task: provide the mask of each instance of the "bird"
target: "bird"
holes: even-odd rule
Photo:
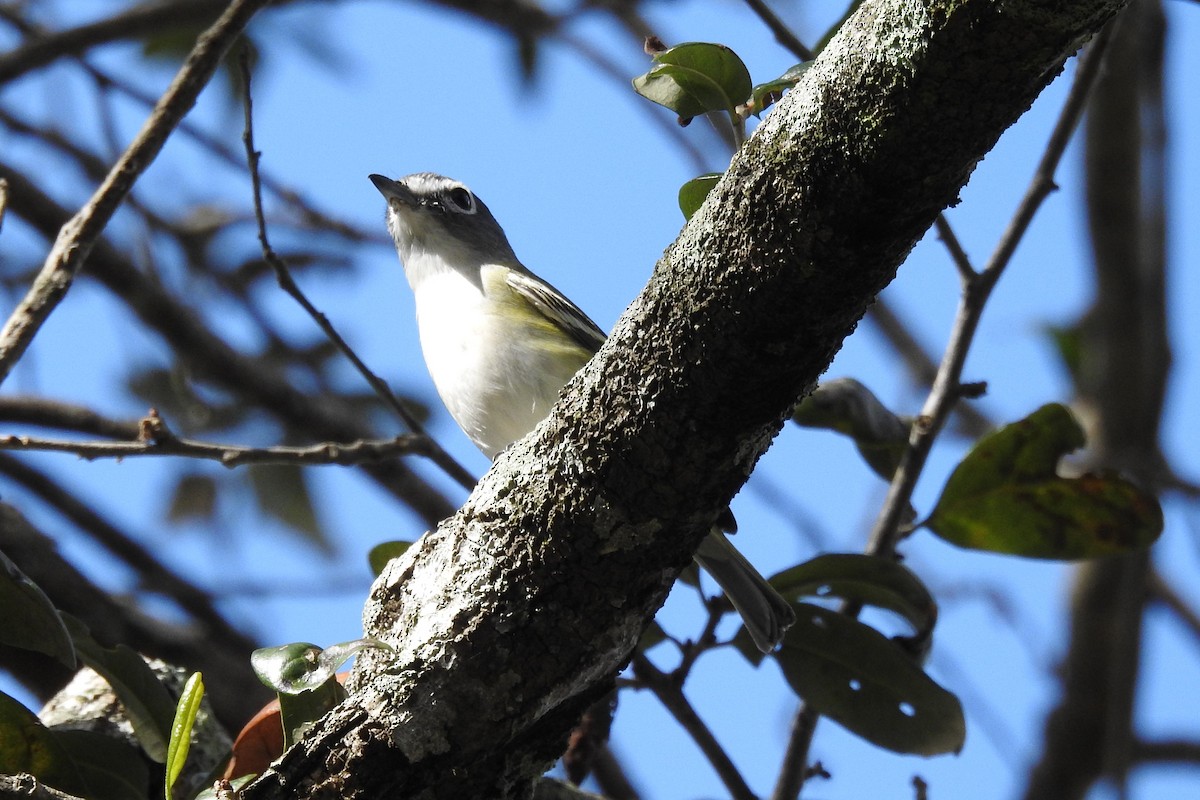
[[[585,365],[605,341],[606,335],[575,303],[520,263],[503,229],[485,203],[462,182],[428,171],[393,179],[374,173],[368,177],[386,201],[385,220],[415,299],[419,336],[424,359],[440,398],[461,430],[490,459],[532,430],[548,414],[566,383]],[[764,653],[773,652],[796,617],[791,606],[730,542],[716,525],[699,546],[694,559],[717,582],[739,614],[755,645]]]

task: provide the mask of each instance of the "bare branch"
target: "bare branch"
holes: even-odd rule
[[[1195,765],[1200,763],[1200,741],[1179,739],[1177,740],[1140,740],[1133,743],[1132,757],[1134,761],[1142,763],[1152,762],[1159,763],[1169,763]]]
[[[1187,602],[1172,585],[1165,580],[1161,573],[1155,570],[1151,570],[1148,579],[1151,598],[1161,603],[1174,614],[1177,619],[1187,628],[1196,640],[1200,642],[1200,613]]]
[[[889,491],[870,535],[866,551],[877,556],[893,552],[917,481],[935,439],[960,397],[962,369],[987,299],[1042,202],[1055,188],[1053,177],[1070,137],[1082,114],[1087,97],[1098,75],[1110,29],[1105,27],[1079,61],[1074,81],[1049,141],[1025,195],[984,270],[973,277],[963,271],[964,287],[952,334],[932,389],[914,426],[908,447],[889,487]],[[819,715],[810,705],[802,704],[794,721],[784,770],[801,770],[806,762]],[[798,792],[788,795],[776,793],[775,800],[790,800],[797,796],[804,779],[791,779],[784,788]],[[841,611],[856,616],[860,609],[854,604],[847,604]]]
[[[226,0],[175,0],[169,3],[143,3],[101,20],[60,31],[50,32],[34,37],[0,57],[0,83],[7,83],[28,72],[45,66],[62,57],[78,55],[93,47],[111,42],[138,38],[165,29],[176,29],[190,25],[204,24],[216,17],[227,5]]]
[[[773,33],[777,41],[801,61],[806,62],[815,58],[815,53],[800,41],[796,36],[769,7],[763,0],[746,0],[747,4],[751,9]]]
[[[685,696],[679,683],[671,676],[658,670],[642,652],[635,652],[632,659],[632,666],[635,675],[663,704],[690,736],[716,771],[723,784],[735,800],[755,800],[755,796],[728,755],[718,742],[710,729],[701,719]]]
[[[429,436],[420,423],[399,400],[383,380],[370,370],[357,354],[339,334],[325,315],[312,304],[293,279],[287,266],[275,253],[269,242],[262,204],[261,185],[258,166],[261,154],[254,148],[251,82],[251,75],[247,58],[243,51],[240,64],[244,87],[244,140],[252,185],[253,199],[259,239],[264,259],[273,269],[279,286],[300,305],[326,336],[354,366],[376,393],[405,423],[416,436],[425,440],[424,452],[451,477],[469,491],[475,486],[476,478]]]
[[[971,264],[970,260],[957,237],[944,213],[938,215],[935,224],[939,238],[943,242],[960,274],[961,279],[965,282],[971,282],[976,278],[977,272]]]
[[[140,175],[152,162],[175,126],[192,105],[217,68],[224,53],[252,16],[267,0],[234,0],[213,26],[200,36],[188,58],[134,140],[114,165],[105,180],[79,212],[63,226],[35,282],[0,332],[0,384],[7,377],[46,319],[65,295],[78,271],[109,220]]]
[[[324,443],[303,447],[279,446],[260,448],[209,443],[175,437],[163,426],[147,440],[111,442],[58,440],[16,435],[0,436],[0,450],[59,452],[73,454],[88,460],[108,458],[120,459],[142,456],[173,456],[212,460],[230,468],[250,464],[353,465],[383,461],[403,455],[419,454],[427,456],[429,437],[417,434],[400,435],[390,440],[360,440],[349,443]],[[152,416],[142,423],[159,419]]]
[[[877,327],[892,348],[901,358],[914,381],[925,387],[931,386],[936,378],[938,367],[923,345],[916,339],[906,321],[900,317],[893,305],[882,295],[870,309],[866,318]],[[972,404],[959,404],[954,409],[957,430],[963,435],[977,439],[994,427],[994,422]]]
[[[18,396],[14,397],[0,397],[0,422],[27,424],[51,429],[68,430],[115,439],[133,440],[138,436],[140,425],[139,420],[120,420],[109,418],[87,407],[35,397]]]
[[[887,497],[871,533],[868,551],[874,553],[890,553],[900,533],[900,525],[925,462],[937,436],[960,397],[960,383],[964,364],[988,298],[1045,198],[1055,189],[1054,174],[1082,113],[1089,93],[1099,72],[1109,34],[1107,27],[1098,36],[1079,61],[1074,81],[1041,160],[1014,216],[983,271],[966,281],[950,340],[932,390],[914,426],[910,444],[898,468]]]

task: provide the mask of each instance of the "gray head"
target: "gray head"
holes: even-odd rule
[[[501,227],[484,203],[461,182],[433,173],[415,173],[395,181],[374,173],[368,177],[387,200],[387,224],[411,283],[415,285],[427,274],[448,268],[459,271],[476,281],[479,268],[485,264],[518,265],[518,261]]]

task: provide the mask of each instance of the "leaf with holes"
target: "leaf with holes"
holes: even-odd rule
[[[919,668],[908,651],[869,626],[835,611],[804,603],[795,605],[797,619],[775,656],[790,687],[822,715],[832,719],[864,739],[894,752],[929,756],[960,751],[965,739],[965,722],[960,702],[954,695],[937,684]]]
[[[673,111],[684,121],[712,111],[725,111],[735,117],[737,107],[747,102],[751,96],[752,82],[744,63],[730,48],[719,44],[692,42],[678,45],[654,55],[654,65],[649,72],[634,79],[633,86],[638,94]]]
[[[934,510],[925,524],[939,536],[959,546],[1028,557],[1051,559],[1081,559],[1142,549],[1158,539],[1164,523],[1158,499],[1115,474],[1088,474],[1074,479],[1057,475],[1057,465],[1061,457],[1086,443],[1082,429],[1066,407],[1052,403],[982,439],[952,473]]]

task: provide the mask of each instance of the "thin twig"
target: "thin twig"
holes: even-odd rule
[[[1106,27],[1079,61],[1074,81],[1041,160],[1016,212],[984,269],[965,283],[951,337],[932,389],[914,427],[910,443],[897,470],[884,505],[871,533],[868,552],[880,554],[891,552],[900,534],[900,526],[921,472],[935,440],[950,412],[959,399],[962,370],[988,298],[1042,203],[1055,188],[1054,175],[1072,134],[1083,113],[1087,97],[1099,72],[1109,34]]]
[[[969,258],[957,237],[944,213],[940,213],[935,220],[935,226],[939,237],[947,249],[963,281],[968,282],[976,278],[977,272],[972,265]]]
[[[719,623],[724,617],[728,602],[723,596],[719,598],[704,598],[708,616],[705,626],[700,635],[695,641],[688,641],[681,646],[682,656],[679,664],[671,674],[671,678],[682,686],[700,655],[712,648],[716,642],[716,629]]]
[[[772,800],[793,800],[798,797],[804,783],[808,777],[808,752],[819,717],[807,704],[803,704],[793,719],[781,771],[772,795]]]
[[[766,4],[763,0],[746,0],[747,4],[752,10],[772,32],[779,43],[786,48],[802,62],[812,61],[815,57],[813,51],[803,44],[795,35]]]
[[[915,382],[926,388],[930,387],[936,378],[939,366],[913,334],[909,326],[885,297],[881,296],[870,308],[867,318],[882,334],[892,348],[901,358]],[[974,439],[983,435],[994,427],[994,422],[973,404],[959,404],[954,410],[957,433]]]
[[[684,694],[680,685],[669,675],[657,669],[644,654],[635,651],[632,662],[634,674],[656,697],[688,733],[717,773],[730,795],[736,800],[757,800],[755,796],[728,755],[718,742],[710,729],[701,719]]]
[[[1152,570],[1149,576],[1149,589],[1151,598],[1161,603],[1174,614],[1179,621],[1190,631],[1194,639],[1200,642],[1200,613],[1187,602],[1174,587],[1169,584],[1158,570]]]
[[[0,84],[5,84],[28,72],[48,65],[60,57],[79,54],[96,46],[115,41],[137,40],[168,28],[178,30],[184,26],[204,24],[218,16],[225,4],[224,0],[176,0],[170,3],[140,3],[112,16],[71,28],[50,32],[31,38],[0,56]]]
[[[1141,739],[1133,741],[1131,757],[1137,763],[1141,764],[1152,763],[1193,765],[1200,764],[1200,741],[1183,739],[1167,740],[1147,740]]]
[[[216,22],[199,37],[187,59],[133,141],[114,165],[103,182],[86,204],[62,228],[33,285],[9,318],[0,334],[0,384],[5,380],[49,315],[63,298],[99,236],[140,175],[153,161],[173,129],[192,106],[200,92],[211,78],[228,48],[256,11],[270,0],[234,0]]]
[[[1073,84],[1032,180],[1010,223],[983,271],[972,277],[964,274],[964,286],[951,337],[932,387],[871,533],[866,551],[878,556],[892,553],[901,535],[901,525],[915,486],[935,439],[960,396],[962,369],[987,299],[1044,199],[1056,188],[1052,178],[1083,111],[1087,97],[1096,79],[1111,29],[1105,28],[1080,59]],[[794,800],[803,784],[808,755],[819,714],[806,703],[797,712],[778,786],[772,800]],[[856,617],[860,610],[857,604],[847,603],[842,612]]]
[[[8,202],[8,181],[4,178],[0,176],[0,231],[2,231],[5,214]]]
[[[280,287],[302,307],[327,337],[349,360],[381,399],[394,410],[414,434],[427,440],[426,451],[428,457],[467,490],[473,489],[477,479],[460,464],[424,431],[423,427],[391,390],[361,359],[336,330],[325,315],[312,304],[293,279],[285,263],[274,251],[269,242],[262,203],[261,184],[258,166],[261,155],[254,147],[251,83],[251,74],[246,54],[244,50],[239,61],[244,86],[244,128],[243,137],[252,185],[253,199],[259,239],[264,259],[272,267]]]
[[[80,405],[31,396],[0,397],[0,423],[16,423],[44,428],[70,431],[119,440],[133,440],[139,435],[140,421],[135,419],[118,419],[107,417],[92,409]]]
[[[250,464],[352,465],[383,461],[403,455],[427,454],[429,438],[416,434],[401,435],[389,440],[360,440],[349,443],[323,443],[305,447],[279,446],[256,448],[237,445],[216,444],[175,437],[164,429],[163,433],[143,441],[76,441],[17,435],[0,436],[0,450],[53,452],[70,453],[87,460],[111,458],[120,459],[143,456],[173,456],[212,460],[230,468]]]

